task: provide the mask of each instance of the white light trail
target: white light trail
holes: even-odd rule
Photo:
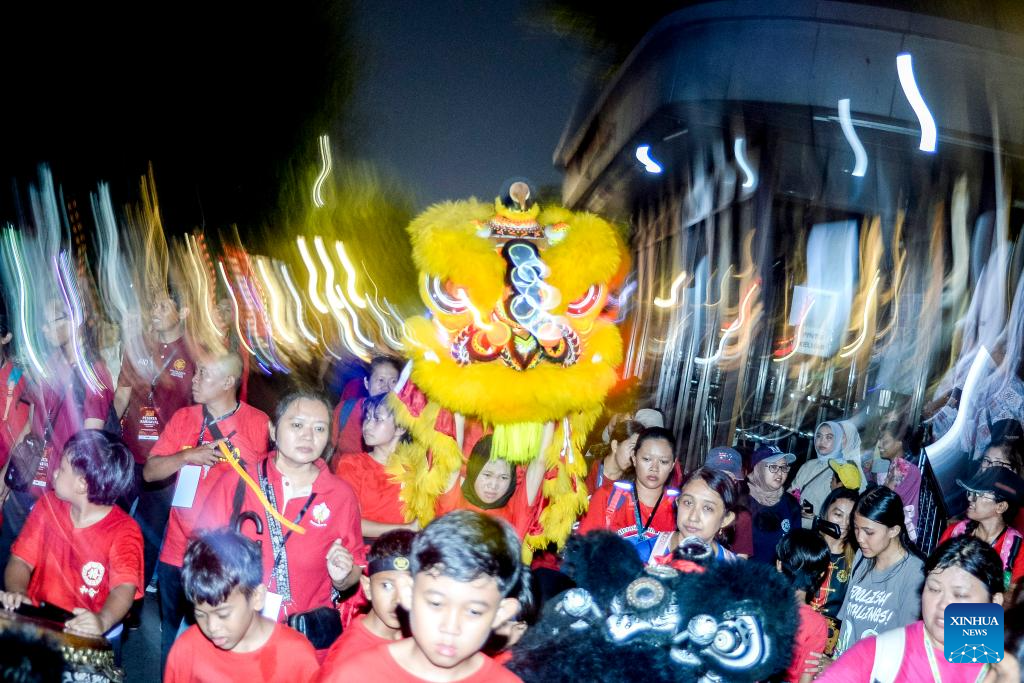
[[[936,152],[937,131],[935,122],[918,88],[912,67],[912,57],[908,52],[897,56],[897,67],[900,83],[907,98],[919,121],[921,128],[921,138],[919,149],[926,152]]]
[[[852,148],[855,156],[855,166],[852,172],[853,177],[864,177],[866,172],[868,161],[866,151],[855,131],[851,117],[849,99],[841,99],[838,103],[838,110],[840,123],[845,137]]]

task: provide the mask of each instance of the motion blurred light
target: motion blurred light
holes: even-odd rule
[[[650,156],[650,145],[641,145],[636,148],[635,157],[644,165],[646,172],[654,174],[660,174],[663,170],[661,165]]]
[[[855,166],[852,172],[853,177],[864,177],[867,168],[868,160],[865,149],[858,137],[854,128],[850,111],[850,99],[841,99],[838,103],[838,111],[840,122],[844,135],[854,152],[855,156]]]
[[[912,56],[908,53],[897,55],[897,68],[900,82],[904,92],[921,125],[921,140],[919,149],[928,152],[935,152],[936,148],[937,132],[935,122],[917,86],[912,65]]]

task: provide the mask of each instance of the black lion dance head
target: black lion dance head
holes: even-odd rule
[[[516,647],[509,667],[527,683],[581,680],[616,683],[642,675],[645,682],[698,681],[705,683],[758,681],[786,668],[797,626],[797,610],[790,585],[771,567],[754,562],[706,563],[688,558],[671,566],[646,567],[638,575],[634,566],[623,565],[616,593],[581,586],[563,593],[546,605],[541,618]],[[610,576],[616,568],[608,565],[607,558],[629,556],[608,550],[613,541],[605,535],[577,540],[567,561],[581,577]],[[583,559],[604,565],[580,572]],[[628,543],[614,539],[630,549]]]

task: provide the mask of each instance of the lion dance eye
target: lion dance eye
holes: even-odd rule
[[[567,308],[567,313],[572,316],[579,317],[583,316],[590,312],[593,308],[601,302],[604,292],[604,285],[595,284],[590,286],[583,296],[569,304]]]
[[[450,294],[437,276],[426,275],[426,279],[425,288],[427,295],[436,308],[443,313],[451,315],[456,315],[464,312],[468,310],[467,304],[463,300],[454,297]]]

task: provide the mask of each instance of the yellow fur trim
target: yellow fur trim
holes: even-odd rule
[[[418,417],[414,417],[396,395],[390,394],[387,400],[394,413],[396,422],[408,430],[414,441],[413,447],[396,449],[395,459],[388,469],[388,473],[402,484],[401,498],[404,514],[408,520],[418,519],[422,526],[434,519],[437,497],[444,493],[453,477],[461,468],[463,460],[462,452],[455,440],[449,436],[436,431],[434,425],[441,408],[439,404],[432,402],[427,405]],[[427,468],[427,454],[428,448],[432,457],[432,466]]]
[[[584,295],[592,284],[607,284],[617,273],[626,253],[625,247],[614,227],[602,219],[591,214],[579,213],[565,219],[569,226],[565,238],[557,244],[543,251],[542,259],[552,272],[545,281],[561,292],[561,303],[553,312],[563,313],[568,304]],[[555,219],[562,219],[561,212],[548,216],[549,210],[541,213],[540,222],[547,224]]]
[[[516,465],[530,463],[538,452],[543,439],[544,423],[529,422],[527,423],[499,423],[494,425],[491,455],[498,458],[502,458]]]
[[[492,240],[477,236],[478,222],[487,220],[494,214],[491,206],[473,200],[463,202],[447,202],[432,206],[411,222],[409,231],[413,245],[413,259],[420,273],[434,275],[466,290],[471,300],[481,312],[488,313],[504,293],[505,261],[497,251]]]

